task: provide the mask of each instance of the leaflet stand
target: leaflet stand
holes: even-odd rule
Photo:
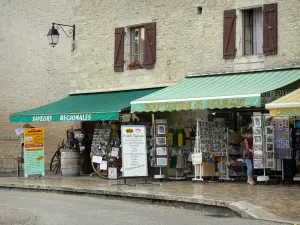
[[[260,137],[262,150],[262,157],[263,171],[264,175],[262,176],[258,176],[257,178],[257,182],[268,182],[270,178],[268,177],[270,176],[266,176],[266,156],[265,158],[266,151],[264,143],[267,140],[264,140],[265,134],[265,128],[264,130],[265,124],[265,120],[262,114],[260,113],[253,113],[253,129],[258,128],[260,128],[261,132],[261,135],[256,135],[254,134],[254,145],[257,144],[257,140],[255,139],[256,137]],[[254,146],[254,148],[254,169],[255,167],[255,158],[256,150]],[[258,169],[258,167],[255,168]],[[256,132],[252,132],[254,133]]]
[[[159,169],[160,173],[155,175],[154,175],[153,179],[157,179],[161,180],[166,178],[164,174],[162,174],[162,166],[167,166],[168,160],[168,139],[167,124],[167,120],[163,119],[161,119],[155,120],[154,115],[153,113],[152,116],[153,128],[154,144],[155,154],[156,164]]]
[[[226,150],[225,155],[226,153],[225,158],[226,156],[225,169],[226,170],[225,173],[226,173],[225,177],[221,177],[218,179],[223,180],[234,180],[234,179],[229,177],[229,167],[228,169],[229,163],[229,155],[228,151],[229,141],[229,133],[228,135],[229,131],[227,127],[226,130]],[[221,165],[221,173],[223,176],[223,165]],[[223,153],[221,156],[221,161],[223,164]]]
[[[203,162],[202,153],[202,149],[201,149],[199,144],[201,143],[200,136],[199,121],[200,123],[202,119],[197,118],[197,123],[196,136],[196,140],[195,142],[196,146],[194,149],[194,154],[192,154],[192,163],[194,166],[195,173],[195,177],[191,180],[194,182],[199,181],[204,181],[203,178],[203,173],[202,160]],[[197,171],[199,168],[199,173],[197,177]]]

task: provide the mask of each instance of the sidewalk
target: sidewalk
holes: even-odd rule
[[[242,183],[192,183],[191,181],[177,182],[163,182],[158,185],[139,185],[135,186],[113,185],[119,183],[123,183],[123,180],[113,181],[104,180],[98,177],[83,177],[69,178],[56,176],[32,179],[22,178],[0,178],[0,187],[13,188],[25,188],[46,190],[67,191],[81,193],[85,193],[147,199],[164,200],[178,202],[208,205],[226,207],[238,213],[244,217],[290,223],[291,224],[300,223],[300,185],[256,185],[252,186]],[[136,183],[136,181],[132,180],[128,183]]]

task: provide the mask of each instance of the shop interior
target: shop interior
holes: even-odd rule
[[[299,159],[300,155],[300,121],[296,118],[268,117],[268,111],[262,108],[249,108],[247,109],[217,110],[209,110],[204,113],[189,112],[140,113],[135,115],[128,112],[120,115],[119,121],[104,121],[82,122],[81,129],[75,131],[78,140],[83,147],[82,171],[86,174],[95,173],[105,179],[119,179],[122,174],[122,150],[120,129],[122,125],[145,125],[147,132],[147,145],[149,176],[154,177],[158,174],[160,179],[165,178],[171,180],[191,180],[196,176],[192,156],[197,147],[202,148],[203,158],[203,177],[204,181],[214,182],[222,180],[238,181],[247,179],[246,170],[246,165],[243,158],[243,151],[242,136],[245,130],[252,126],[254,138],[261,135],[261,154],[254,155],[254,176],[268,175],[271,181],[278,182],[296,182],[300,177]],[[255,126],[256,113],[261,114],[261,127]],[[97,157],[101,157],[101,161],[97,162]]]

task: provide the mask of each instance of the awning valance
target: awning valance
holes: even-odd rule
[[[259,71],[243,73],[226,74],[206,75],[187,78],[180,82],[174,85],[153,93],[131,102],[131,112],[144,112],[167,111],[181,110],[198,109],[212,109],[252,107],[261,107],[261,94],[273,90],[283,87],[300,79],[300,69],[294,69]]]
[[[37,108],[22,112],[15,113],[10,115],[10,122],[52,122],[59,121],[63,122],[86,121],[113,120],[118,120],[120,111],[130,107],[131,101],[159,90],[162,88],[153,88],[151,89],[145,89],[122,91],[88,94],[72,95],[53,103]]]
[[[273,116],[300,116],[300,89],[298,89],[268,104],[266,104],[266,110],[267,108],[270,112],[270,115]]]

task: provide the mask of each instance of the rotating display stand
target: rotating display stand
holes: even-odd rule
[[[267,138],[266,140],[265,131],[265,117],[260,113],[253,113],[253,118],[252,116],[253,124],[253,128],[252,126],[253,132],[253,148],[254,152],[253,157],[253,165],[254,169],[263,169],[263,175],[257,177],[257,182],[268,182],[270,178],[266,174],[266,160],[265,156],[266,152],[265,145]]]
[[[167,166],[168,162],[168,135],[167,120],[161,119],[157,119],[159,120],[155,120],[155,125],[153,130],[155,155],[155,163],[158,168],[159,166],[159,169],[160,173],[154,175],[154,179],[160,179],[160,180],[165,178],[165,176],[162,172],[162,167],[163,167]]]

